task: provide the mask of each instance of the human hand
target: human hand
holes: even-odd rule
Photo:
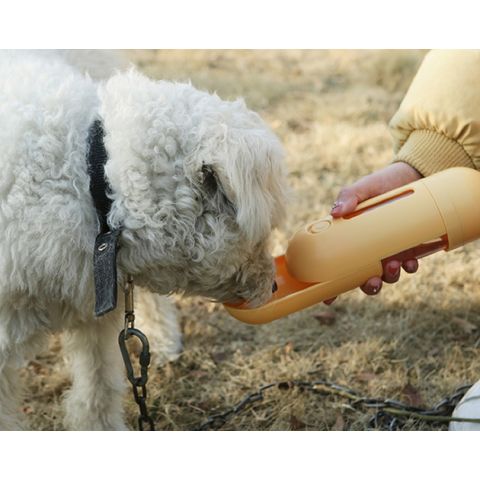
[[[405,163],[401,162],[396,162],[380,170],[362,178],[350,186],[342,188],[335,202],[331,211],[331,215],[335,218],[340,218],[354,211],[358,204],[370,198],[384,193],[419,179],[422,177],[417,170]],[[418,267],[418,262],[413,256],[409,259],[407,254],[407,258],[397,259],[393,257],[383,264],[383,277],[371,277],[365,284],[360,287],[364,293],[371,295],[375,295],[381,290],[383,282],[389,283],[393,283],[397,282],[400,276],[401,268],[408,273],[413,273],[417,271]],[[325,300],[325,304],[331,304],[336,298]]]

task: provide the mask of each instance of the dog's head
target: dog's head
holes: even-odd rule
[[[196,90],[191,85],[152,81],[134,72],[114,76],[105,86],[102,96],[102,113],[106,129],[106,144],[110,157],[105,169],[114,192],[114,203],[110,217],[111,224],[124,226],[123,240],[124,246],[120,253],[120,262],[146,286],[160,294],[175,291],[203,295],[219,301],[247,301],[253,306],[266,301],[271,295],[274,278],[273,262],[267,248],[271,230],[278,225],[284,214],[287,187],[282,148],[278,140],[256,113],[247,109],[243,101],[226,102],[214,95]]]

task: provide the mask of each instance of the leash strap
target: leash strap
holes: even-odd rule
[[[117,302],[117,273],[116,258],[119,245],[120,229],[113,230],[109,228],[107,217],[113,201],[107,196],[111,191],[105,177],[105,164],[108,159],[108,155],[103,140],[104,132],[101,120],[96,120],[89,129],[88,143],[89,147],[87,158],[88,173],[90,178],[90,191],[97,214],[99,225],[99,233],[95,241],[93,264],[94,270],[95,298],[95,316],[101,316],[115,309]]]

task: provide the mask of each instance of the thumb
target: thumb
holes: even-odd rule
[[[351,187],[346,187],[341,190],[331,210],[331,214],[334,218],[338,218],[348,214],[354,211],[357,205],[363,200],[359,194],[356,190],[355,186],[349,186]]]

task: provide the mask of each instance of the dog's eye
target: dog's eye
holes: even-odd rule
[[[216,176],[212,168],[206,165],[202,166],[203,183],[204,189],[209,195],[213,195],[217,192],[218,186]]]

